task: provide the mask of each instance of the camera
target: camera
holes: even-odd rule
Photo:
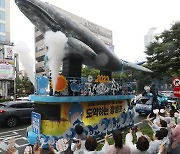
[[[72,143],[78,143],[80,141],[77,139],[71,139]]]
[[[131,130],[136,132],[138,127],[139,126],[135,126],[131,128]]]

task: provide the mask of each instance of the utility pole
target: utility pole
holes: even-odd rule
[[[16,52],[14,55],[14,102],[16,100],[17,96],[17,91],[16,88],[17,90],[16,86],[16,82],[18,79],[19,66],[18,59],[18,55]]]

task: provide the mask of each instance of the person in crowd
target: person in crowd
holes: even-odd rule
[[[109,145],[108,142],[108,135],[105,136],[105,144],[103,148],[105,149],[104,152],[106,154],[131,154],[130,148],[126,145],[123,145],[123,136],[121,132],[122,131],[117,130],[112,133],[114,141],[114,144],[113,145]]]
[[[85,149],[84,148],[85,141],[87,137],[84,133],[84,129],[81,125],[77,125],[76,124],[75,129],[76,134],[72,141],[71,146],[71,150],[74,151],[76,150],[77,146],[77,142],[81,141],[81,148]],[[73,142],[77,141],[76,142],[76,143]]]
[[[164,128],[161,128],[160,131],[162,133],[163,141],[166,151],[168,151],[170,143],[170,139],[168,135],[169,133],[168,129]]]
[[[41,146],[40,148],[37,141],[33,147],[33,154],[41,154],[42,150],[43,150]]]
[[[177,110],[177,102],[173,102],[171,106],[171,109],[176,112]]]
[[[172,145],[175,147],[176,144],[180,142],[180,117],[178,117],[177,120],[177,124],[174,129],[173,127],[172,129]]]
[[[82,140],[86,140],[87,137],[84,133],[84,128],[80,125],[76,125],[75,128],[76,135],[75,138],[78,139]]]
[[[150,117],[150,113],[147,117],[147,119],[146,119],[154,132],[156,132],[156,131],[161,129],[159,128],[165,127],[163,128],[167,128],[167,122],[166,121],[161,119],[160,117],[159,119],[159,115],[158,117],[156,113],[156,120],[154,120],[154,124],[152,121],[151,123]]]
[[[176,124],[175,119],[175,115],[177,112],[175,110],[171,109],[168,113],[165,109],[165,116],[162,117],[162,115],[160,118],[166,121],[168,125],[169,128],[171,128]]]
[[[153,135],[153,141],[151,141],[149,137],[148,141],[149,139],[149,149],[147,151],[148,154],[157,154],[159,150],[159,147],[163,142],[164,141],[164,145],[167,141],[167,147],[169,146],[168,143],[168,141],[164,140],[163,140],[165,136],[166,138],[168,133],[164,128],[159,129],[161,130],[156,131]]]
[[[165,152],[165,147],[163,143],[160,145],[160,146],[159,150],[157,154],[164,154]]]
[[[104,154],[103,150],[99,151],[96,151],[97,143],[96,139],[92,136],[90,136],[86,139],[85,144],[85,149],[82,149],[81,146],[81,141],[77,143],[77,148],[74,152],[74,154]]]
[[[33,149],[32,149],[31,145],[30,145],[26,146],[26,147],[24,151],[24,154],[32,154]]]
[[[14,147],[11,147],[7,149],[6,154],[19,154],[18,150]]]
[[[42,147],[39,147],[38,143],[37,141],[33,147],[33,154],[41,154],[42,150]],[[17,151],[16,147],[12,146],[14,147],[9,147],[6,152],[6,154],[19,154],[18,149]],[[28,153],[25,154],[32,154],[32,153],[31,149]],[[25,147],[25,149],[26,149],[26,148]]]
[[[169,117],[169,121],[170,121],[168,124],[169,129],[170,128],[174,127],[175,123],[176,124],[174,115],[175,115],[176,112],[172,110],[171,109],[167,115],[169,115],[166,117],[164,117],[164,120],[168,121],[166,119]]]
[[[149,143],[148,139],[144,136],[139,136],[138,140],[137,140],[136,144],[133,144],[132,140],[133,141],[132,129],[129,130],[131,131],[127,134],[126,135],[125,140],[125,144],[129,146],[130,149],[132,154],[146,154],[148,149],[149,149]]]

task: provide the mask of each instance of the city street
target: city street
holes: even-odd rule
[[[26,129],[30,124],[31,123],[26,123],[24,124],[25,123],[21,124],[14,128],[7,128],[3,126],[0,126],[0,139],[4,139],[6,140],[10,137],[15,137],[16,144],[15,144],[17,148],[19,151],[19,153],[23,153],[23,152],[25,148],[28,144],[26,137]],[[147,117],[143,116],[138,116],[138,114],[135,114],[135,125],[136,123],[141,124],[141,120],[145,119]],[[2,149],[1,151],[0,149],[0,153],[3,153]]]
[[[28,146],[28,143],[26,137],[26,128],[31,124],[22,124],[14,128],[8,128],[0,126],[0,138],[1,140],[4,139],[7,141],[9,137],[15,137],[16,144],[15,145],[19,151],[19,153],[23,153],[23,151],[26,146],[27,144]],[[0,148],[0,153],[4,153],[3,152]]]

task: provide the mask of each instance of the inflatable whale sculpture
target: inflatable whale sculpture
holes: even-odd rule
[[[147,72],[152,72],[152,71],[142,66],[129,62],[123,60],[118,58],[104,43],[95,36],[92,32],[82,25],[76,22],[76,21],[65,14],[58,8],[48,3],[45,3],[39,0],[14,0],[21,11],[44,35],[46,31],[51,31],[55,32],[60,31],[65,34],[68,40],[66,47],[68,54],[66,54],[66,57],[72,57],[77,59],[81,59],[85,65],[88,65],[100,70],[105,71],[116,72],[129,69],[134,69]]]

